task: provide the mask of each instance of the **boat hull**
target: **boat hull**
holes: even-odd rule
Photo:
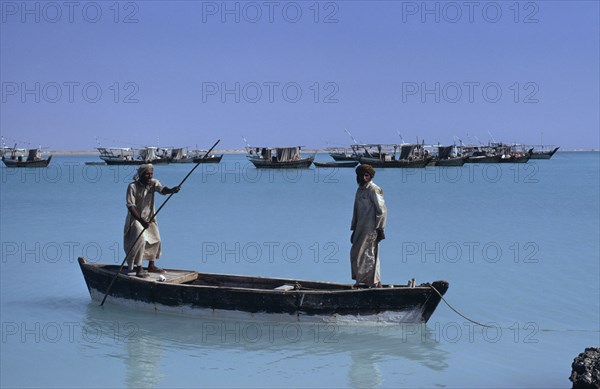
[[[496,156],[481,156],[467,157],[465,163],[499,163],[502,156],[498,155],[494,155]]]
[[[536,152],[534,151],[531,156],[530,159],[550,159],[556,152],[559,148],[560,147],[557,147],[551,151],[545,152]]]
[[[358,165],[359,161],[340,161],[338,162],[313,162],[316,167],[325,168],[352,168]]]
[[[526,163],[529,161],[530,157],[530,155],[524,155],[526,156],[522,156],[516,157],[512,156],[508,158],[501,158],[499,162],[502,163]]]
[[[359,160],[361,164],[368,164],[376,168],[424,168],[433,159],[430,157],[421,159],[409,160],[397,160],[383,161],[376,158],[371,158],[363,157]]]
[[[313,322],[375,321],[393,323],[424,323],[430,318],[441,299],[428,283],[413,287],[403,286],[366,289],[353,289],[352,285],[309,281],[200,273],[189,271],[166,270],[167,281],[157,282],[157,275],[151,273],[154,278],[143,279],[119,273],[106,302],[162,311],[195,314],[200,316],[209,315],[231,316],[267,314],[296,321]],[[110,283],[118,271],[118,266],[93,264],[80,257],[79,264],[92,299],[96,301],[102,300]],[[448,290],[448,282],[436,281],[432,285],[442,295]],[[274,289],[287,284],[295,290]]]
[[[154,159],[152,160],[128,159],[110,157],[100,156],[101,159],[108,165],[134,165],[151,164],[155,165],[160,164],[168,164],[169,160],[165,158]]]
[[[466,157],[458,157],[456,158],[449,158],[440,160],[436,160],[433,162],[434,166],[446,166],[451,167],[458,166],[462,166],[464,165],[466,161]]]
[[[336,161],[358,161],[359,158],[355,155],[351,155],[344,153],[329,153],[330,156]]]
[[[530,148],[526,154],[518,155],[512,155],[508,158],[501,158],[500,162],[503,163],[527,163],[531,157],[533,153],[533,148]]]
[[[32,161],[20,161],[3,157],[2,160],[6,167],[13,168],[40,168],[47,167],[51,160],[52,156],[51,155],[48,159],[44,159]]]
[[[223,155],[220,155],[216,156],[212,156],[204,158],[200,157],[174,158],[170,159],[170,163],[177,163],[181,164],[186,163],[220,163],[221,159],[222,159]]]
[[[204,158],[201,157],[193,159],[193,163],[220,163],[221,160],[223,156],[222,154],[217,156],[212,156]]]
[[[136,159],[131,159],[115,158],[100,156],[101,159],[108,165],[140,165],[146,162]]]

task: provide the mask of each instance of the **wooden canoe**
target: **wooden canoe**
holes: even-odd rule
[[[139,278],[132,274],[119,273],[105,303],[150,309],[154,311],[190,314],[207,317],[224,317],[253,318],[259,314],[269,314],[269,318],[307,322],[344,323],[426,323],[450,285],[445,281],[437,281],[412,287],[405,285],[386,285],[382,288],[354,288],[351,284],[234,275],[201,273],[193,271],[168,269],[164,274],[150,273],[150,278]],[[79,257],[79,264],[93,301],[101,301],[119,266],[93,263]],[[161,275],[166,279],[160,282]]]

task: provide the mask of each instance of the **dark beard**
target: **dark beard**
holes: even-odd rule
[[[363,186],[366,185],[367,182],[365,181],[363,177],[361,177],[357,176],[356,179],[357,183],[359,186]]]

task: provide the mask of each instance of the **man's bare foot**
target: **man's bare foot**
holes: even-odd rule
[[[155,266],[149,266],[148,268],[148,272],[157,273],[165,273],[167,272],[163,269],[159,268]]]
[[[157,273],[165,273],[167,272],[162,269],[161,269],[156,266],[154,261],[150,261],[148,267],[148,272]]]
[[[136,266],[135,269],[135,273],[136,277],[143,278],[148,278],[149,276],[148,272],[144,270],[142,266]]]

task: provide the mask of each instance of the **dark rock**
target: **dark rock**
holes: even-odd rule
[[[591,348],[586,348],[584,352],[579,354],[574,360],[572,364],[572,371],[570,379],[573,383],[572,389],[600,389],[600,347],[593,347]]]

